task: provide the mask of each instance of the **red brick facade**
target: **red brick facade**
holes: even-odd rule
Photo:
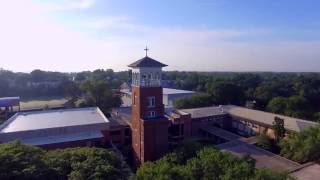
[[[164,117],[164,108],[162,96],[163,96],[162,87],[139,87],[133,86],[132,91],[132,145],[134,153],[134,160],[137,166],[143,162],[155,160],[159,158],[168,151],[168,127],[169,123],[168,119]],[[155,97],[155,104],[152,108],[149,105],[148,97]],[[155,112],[155,117],[151,118],[149,116],[150,111]]]

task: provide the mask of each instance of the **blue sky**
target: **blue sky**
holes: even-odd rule
[[[16,71],[30,71],[36,68],[55,71],[74,71],[91,70],[99,68],[112,68],[116,70],[123,70],[128,69],[126,65],[144,56],[143,50],[146,44],[150,49],[150,56],[169,65],[166,70],[228,71],[319,71],[320,63],[320,1],[314,0],[174,0],[167,1],[127,0],[27,0],[5,0],[0,2],[0,20],[2,24],[0,30],[0,48],[2,52],[0,56],[1,67]]]

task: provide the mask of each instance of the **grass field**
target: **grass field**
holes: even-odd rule
[[[57,98],[53,99],[40,99],[32,100],[22,101],[20,102],[21,110],[35,109],[42,108],[46,107],[47,106],[50,108],[62,106],[67,100],[64,98]]]

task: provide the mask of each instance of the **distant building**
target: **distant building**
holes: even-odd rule
[[[12,115],[14,111],[14,107],[18,107],[18,110],[20,110],[20,97],[2,97],[4,98],[0,98],[0,120],[2,119],[6,120],[8,118]]]
[[[180,99],[193,96],[197,93],[193,91],[182,90],[178,89],[167,88],[163,88],[163,102],[166,107],[173,107],[175,103],[178,99]],[[120,91],[122,95],[125,106],[131,106],[131,96],[132,94],[130,89],[121,89]]]

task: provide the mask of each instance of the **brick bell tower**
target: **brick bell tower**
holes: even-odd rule
[[[164,155],[168,150],[168,127],[169,121],[164,115],[163,94],[163,90],[161,86],[161,72],[163,67],[168,66],[148,57],[147,53],[148,49],[146,47],[146,56],[143,58],[129,65],[132,69],[132,144],[134,156],[134,161],[137,166],[147,161],[151,161],[156,160]]]

